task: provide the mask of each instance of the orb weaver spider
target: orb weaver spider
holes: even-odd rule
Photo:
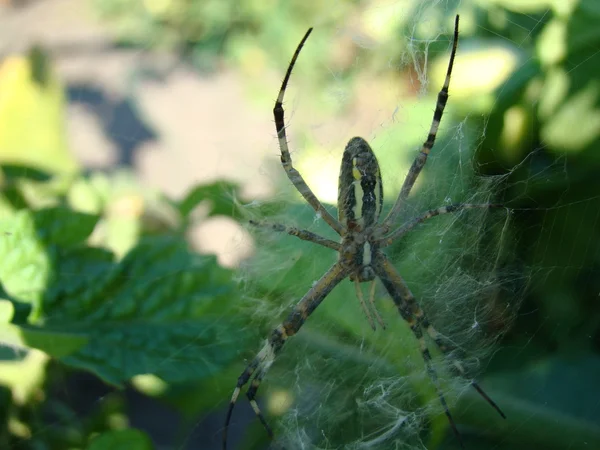
[[[375,155],[367,142],[361,137],[353,137],[345,147],[340,168],[338,195],[338,219],[334,218],[324,207],[308,186],[301,175],[293,166],[288,146],[284,116],[283,101],[288,82],[297,59],[312,30],[308,30],[297,47],[286,72],[273,110],[283,169],[294,186],[315,211],[340,237],[340,242],[332,241],[309,231],[274,223],[250,221],[252,225],[284,233],[338,251],[338,260],[310,289],[300,300],[281,324],[274,329],[261,350],[240,375],[228,408],[223,434],[223,450],[227,448],[227,432],[234,407],[242,387],[252,379],[246,395],[256,415],[271,439],[273,433],[255,399],[259,386],[287,339],[297,333],[307,319],[336,286],[347,277],[354,283],[358,300],[372,328],[376,326],[363,297],[359,283],[371,282],[369,302],[381,327],[386,328],[374,305],[374,288],[377,277],[395,304],[402,318],[406,321],[418,342],[427,372],[435,388],[444,412],[456,437],[463,448],[463,443],[440,386],[424,336],[424,330],[445,356],[454,348],[433,327],[408,286],[382,251],[418,225],[435,216],[454,213],[469,209],[501,207],[497,204],[478,204],[460,203],[429,210],[394,229],[395,222],[433,147],[438,129],[448,98],[449,84],[458,43],[459,15],[455,20],[452,49],[444,83],[439,93],[428,136],[407,174],[395,203],[383,222],[379,223],[383,202],[383,192],[379,166]],[[470,384],[502,417],[507,418],[498,406],[475,381],[471,379]],[[453,367],[461,376],[467,376],[459,361],[454,361]]]

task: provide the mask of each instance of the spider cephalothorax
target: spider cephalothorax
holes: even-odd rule
[[[278,224],[250,221],[252,225],[290,234],[299,238],[338,251],[338,260],[304,295],[282,323],[274,329],[261,350],[241,374],[231,399],[224,428],[223,448],[226,449],[227,429],[241,388],[251,380],[247,395],[253,409],[269,435],[274,436],[254,397],[264,377],[288,338],[296,334],[310,315],[339,283],[347,278],[354,282],[356,293],[362,308],[373,329],[376,323],[373,316],[383,329],[384,324],[373,303],[377,278],[381,283],[415,336],[430,378],[436,389],[440,402],[454,432],[462,445],[461,439],[440,387],[424,335],[427,334],[443,354],[452,359],[453,344],[436,332],[408,286],[382,250],[418,225],[432,217],[475,208],[487,208],[499,206],[494,204],[476,204],[460,203],[426,211],[398,226],[396,222],[406,200],[432,149],[447,100],[451,73],[457,48],[459,16],[456,16],[452,50],[444,84],[438,95],[436,107],[428,136],[408,172],[396,201],[387,216],[380,222],[383,200],[382,182],[378,162],[370,146],[363,138],[355,137],[348,142],[342,158],[338,192],[338,220],[326,210],[293,166],[288,146],[284,117],[283,98],[295,62],[312,29],[307,32],[295,51],[285,76],[273,111],[283,167],[289,179],[311,207],[338,235],[341,242],[328,239],[309,231]],[[486,395],[475,381],[471,379],[471,384],[484,399],[504,417],[497,405]],[[364,302],[360,282],[370,282],[369,303]],[[455,360],[452,366],[461,376],[467,376],[460,363]]]

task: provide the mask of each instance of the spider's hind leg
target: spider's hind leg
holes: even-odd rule
[[[296,334],[310,315],[320,304],[336,285],[349,275],[347,269],[339,264],[334,264],[312,287],[291,311],[286,320],[273,330],[269,338],[261,350],[245,369],[239,377],[230,402],[223,430],[223,449],[226,450],[228,428],[236,402],[243,386],[252,380],[247,392],[247,396],[254,411],[272,440],[273,432],[259,408],[255,399],[257,391],[264,377],[288,338]]]
[[[420,351],[424,360],[427,373],[434,386],[441,405],[456,438],[459,441],[461,448],[465,448],[462,439],[455,422],[451,414],[440,384],[437,374],[433,365],[432,358],[423,334],[422,324],[420,319],[423,313],[410,290],[402,278],[393,267],[387,258],[383,258],[377,266],[378,268],[377,272],[383,284],[396,306],[402,318],[406,321],[418,342]]]
[[[354,281],[356,294],[364,313],[368,320],[371,327],[374,332],[376,329],[376,325],[373,319],[368,306],[365,301],[359,281],[356,278]],[[375,290],[376,285],[375,280],[370,281],[369,300],[369,304],[381,328],[385,330],[386,326],[378,311],[374,302]]]
[[[455,350],[455,347],[436,330],[423,313],[421,317],[421,324],[442,354],[452,361],[451,368],[457,372],[462,378],[468,379],[467,373],[459,360],[453,357],[451,353]],[[474,379],[470,379],[470,384],[486,402],[496,410],[502,418],[506,419],[506,416],[500,408],[480,386]]]
[[[256,394],[262,380],[275,359],[277,353],[281,348],[285,340],[285,332],[282,332],[281,326],[275,329],[261,350],[245,369],[239,377],[230,402],[226,418],[223,436],[223,449],[226,450],[227,440],[227,433],[233,410],[242,388],[252,379],[250,386],[247,391],[247,397],[255,413],[264,427],[271,440],[273,437],[273,432],[271,428],[268,424],[255,399]]]
[[[455,425],[441,393],[435,372],[431,364],[431,357],[423,336],[423,329],[429,335],[443,355],[452,360],[452,369],[456,370],[461,377],[468,379],[466,372],[458,360],[452,357],[451,352],[456,348],[436,330],[430,322],[403,279],[391,264],[385,257],[378,266],[378,275],[397,306],[404,319],[408,322],[413,332],[419,341],[422,353],[430,376],[438,391],[438,395],[455,434],[460,438]],[[470,383],[483,399],[498,412],[501,417],[506,418],[506,416],[496,403],[485,393],[475,380],[471,379]]]

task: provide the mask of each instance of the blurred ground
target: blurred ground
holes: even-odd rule
[[[260,171],[267,149],[272,148],[274,132],[270,113],[262,114],[246,104],[238,75],[228,71],[221,71],[213,76],[200,77],[198,72],[179,64],[170,56],[133,49],[115,48],[107,31],[93,16],[87,3],[80,0],[45,0],[16,3],[22,6],[10,6],[0,3],[0,56],[26,51],[32,44],[41,43],[51,54],[55,69],[65,84],[69,99],[67,124],[71,148],[83,166],[89,169],[111,169],[122,165],[133,169],[143,184],[177,198],[185,194],[188,188],[203,182],[225,179],[240,182],[249,196],[264,194],[268,189],[267,183],[261,185],[254,175],[251,188],[247,183],[251,176]],[[223,263],[232,265],[246,250],[238,228],[228,220],[218,219],[201,226],[193,236],[194,243],[204,251],[217,252]],[[139,74],[151,74],[142,79]]]
[[[247,199],[263,198],[273,192],[276,177],[283,176],[278,166],[278,150],[270,104],[250,105],[248,88],[241,75],[222,65],[214,74],[201,74],[170,55],[150,50],[116,47],[107,26],[94,17],[88,2],[80,0],[54,0],[0,1],[0,57],[25,51],[38,42],[50,53],[54,67],[65,86],[68,97],[67,126],[71,149],[85,169],[110,170],[123,166],[132,169],[141,183],[177,199],[184,195],[190,187],[215,180],[225,180],[239,182]],[[354,82],[353,103],[346,108],[343,117],[328,116],[326,121],[313,120],[311,110],[302,108],[292,93],[288,94],[287,124],[297,126],[287,137],[292,141],[306,126],[317,141],[340,151],[351,135],[362,135],[369,139],[382,128],[401,118],[403,112],[396,114],[402,91],[394,79],[393,87],[385,88],[374,84],[371,76],[359,77]],[[226,218],[209,220],[192,231],[192,241],[199,250],[217,254],[222,264],[233,265],[250,251],[250,240],[241,228]],[[308,181],[322,199],[333,203],[337,194],[336,178],[338,159],[323,154],[314,177]],[[275,72],[256,76],[273,84],[273,102],[283,73]],[[336,103],[346,93],[330,91],[325,97]],[[334,198],[328,198],[319,188],[320,184],[327,185]],[[352,41],[354,33],[343,33],[348,44]],[[302,162],[300,158],[295,163],[301,171]]]
[[[0,59],[8,55],[26,51],[32,44],[39,43],[50,52],[55,69],[64,83],[68,97],[67,126],[71,149],[85,169],[110,170],[122,166],[132,169],[143,184],[175,198],[183,196],[189,188],[200,183],[226,179],[239,182],[249,197],[268,193],[267,177],[262,185],[256,174],[263,170],[265,152],[272,150],[276,144],[270,112],[262,114],[246,104],[238,75],[227,71],[205,77],[178,63],[172,57],[133,49],[115,48],[107,31],[92,15],[86,2],[79,0],[42,0],[16,3],[0,2]],[[169,448],[179,425],[176,413],[128,388],[130,423],[149,433],[158,449]],[[200,226],[193,233],[192,240],[200,250],[218,254],[222,264],[233,264],[246,253],[249,241],[238,226],[226,219],[214,219]],[[64,382],[65,395],[81,414],[91,411],[108,389],[95,378],[82,374]],[[217,412],[200,422],[186,441],[187,448],[213,448],[207,439],[217,447],[223,416]],[[252,419],[252,413],[241,414],[231,432],[233,443],[243,423]],[[134,80],[142,68],[157,76]]]

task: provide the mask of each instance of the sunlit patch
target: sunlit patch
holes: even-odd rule
[[[275,390],[268,395],[267,405],[267,409],[271,414],[280,416],[287,412],[292,405],[294,401],[294,397],[289,390]]]
[[[318,147],[303,150],[302,154],[294,163],[298,169],[303,175],[307,183],[315,194],[323,203],[332,204],[336,204],[338,195],[338,179],[336,175],[339,168],[339,160],[330,154],[331,150]]]
[[[519,62],[520,54],[515,48],[499,42],[483,42],[479,45],[463,45],[460,49],[460,57],[456,59],[452,77],[452,98],[463,98],[494,93],[497,88],[506,81]],[[447,60],[440,56],[432,66],[430,85],[436,86],[442,83],[446,73]]]
[[[161,395],[166,392],[168,388],[168,384],[156,376],[151,374],[143,374],[135,376],[131,379],[132,384],[140,391],[148,395],[152,396],[156,396]]]

